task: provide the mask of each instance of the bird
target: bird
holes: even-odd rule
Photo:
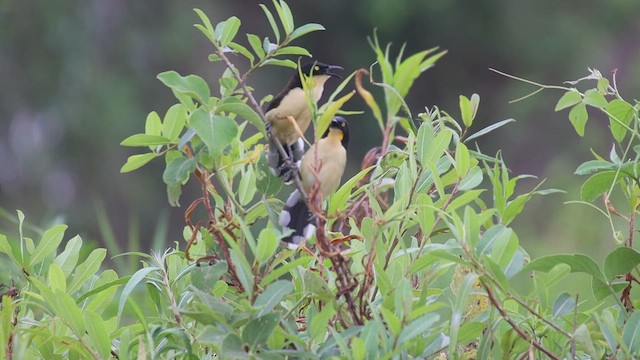
[[[321,98],[325,83],[331,77],[342,78],[336,71],[344,69],[340,66],[324,64],[315,60],[308,60],[300,65],[300,72],[296,70],[284,88],[269,104],[265,113],[265,117],[268,123],[268,127],[273,134],[280,142],[291,161],[287,164],[271,137],[268,155],[268,162],[273,174],[284,178],[285,182],[292,181],[292,173],[303,154],[304,144],[300,136],[301,131],[302,135],[308,128],[311,122],[311,114],[301,80],[300,73],[312,77],[311,101],[316,102]],[[290,116],[296,121],[299,132],[294,125],[288,118]]]
[[[299,172],[303,190],[308,194],[316,182],[319,182],[319,193],[325,198],[335,191],[339,185],[347,163],[347,148],[349,141],[349,127],[347,122],[343,117],[335,116],[322,138],[312,145],[302,158]],[[279,218],[279,223],[285,233],[292,229],[291,233],[281,240],[291,249],[295,249],[302,243],[311,238],[315,231],[314,218],[299,189],[295,189],[288,198]],[[319,171],[315,172],[319,165]]]

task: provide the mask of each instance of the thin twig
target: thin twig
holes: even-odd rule
[[[560,360],[560,357],[559,357],[534,339],[530,336],[511,319],[503,308],[493,292],[490,286],[488,286],[484,280],[480,279],[482,286],[486,291],[490,301],[493,305],[498,311],[504,320],[517,332],[520,337],[529,342],[536,348],[544,353],[552,359],[556,360]]]

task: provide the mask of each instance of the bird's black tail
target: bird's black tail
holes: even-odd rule
[[[312,214],[300,193],[296,188],[288,198],[280,215],[279,222],[284,233],[288,230],[294,231],[283,240],[289,248],[295,249],[302,243],[311,238],[316,228],[314,224],[314,219]]]
[[[304,153],[304,143],[300,137],[293,145],[282,144],[284,149],[288,156],[291,162],[287,163],[280,153],[275,143],[270,138],[269,142],[268,163],[273,174],[279,177],[283,177],[283,180],[288,183],[293,179],[293,175],[300,165],[300,161]]]

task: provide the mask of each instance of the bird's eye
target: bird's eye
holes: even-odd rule
[[[320,70],[319,66],[315,66],[314,70],[317,71],[319,71]]]

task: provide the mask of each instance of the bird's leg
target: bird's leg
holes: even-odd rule
[[[285,183],[292,181],[295,175],[298,170],[298,165],[296,160],[294,159],[293,154],[294,150],[292,145],[285,144],[284,148],[288,156],[282,159],[282,163],[280,168],[280,172],[282,176]]]

